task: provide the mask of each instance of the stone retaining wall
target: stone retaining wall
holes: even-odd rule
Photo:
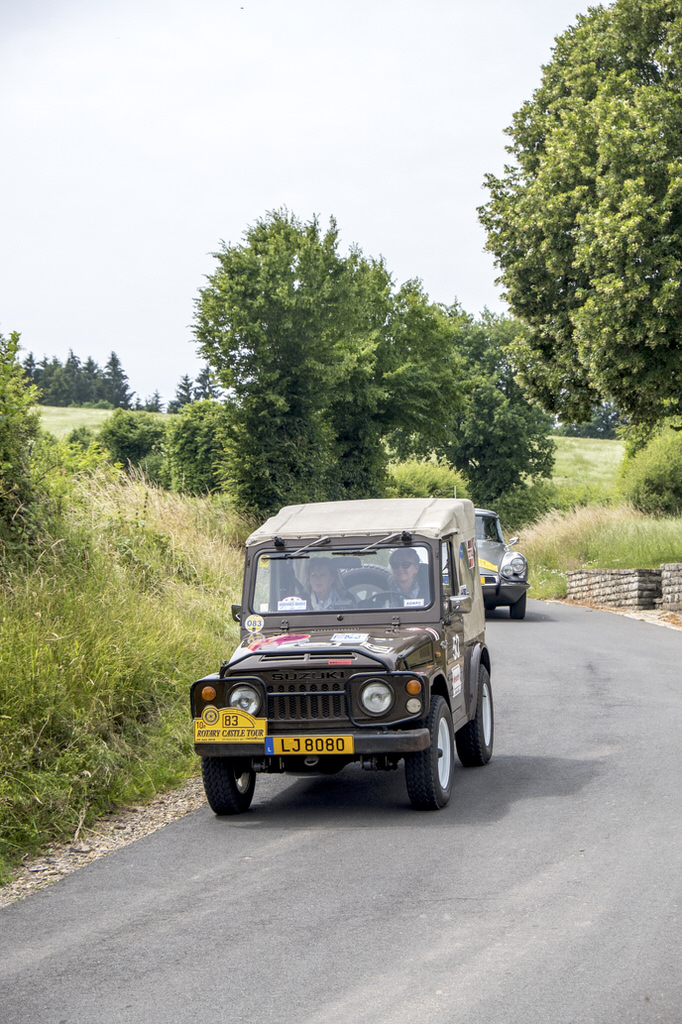
[[[682,564],[678,563],[670,563],[661,565],[662,606],[672,611],[682,611]]]
[[[592,570],[577,570],[567,572],[567,599],[591,604],[649,609],[657,607],[673,611],[682,611],[682,563],[666,563],[655,569]]]
[[[623,570],[579,570],[567,572],[567,595],[568,599],[599,605],[652,609],[662,602],[661,570],[639,569],[625,569]]]

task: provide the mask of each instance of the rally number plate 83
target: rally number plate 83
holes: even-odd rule
[[[337,754],[354,754],[354,737],[350,735],[308,735],[306,736],[273,736],[265,738],[265,755],[314,755]]]

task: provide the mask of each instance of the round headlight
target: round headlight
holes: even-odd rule
[[[261,698],[259,693],[254,687],[247,685],[238,685],[230,692],[227,703],[229,707],[240,709],[254,716],[259,709],[261,702]]]
[[[513,572],[519,575],[524,573],[526,570],[526,559],[522,556],[517,554],[510,560],[510,564]]]
[[[367,712],[374,715],[379,715],[385,713],[391,706],[393,702],[393,692],[390,686],[384,682],[378,681],[373,681],[365,685],[360,692],[360,701]]]

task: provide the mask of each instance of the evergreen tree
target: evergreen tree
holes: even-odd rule
[[[102,395],[114,408],[131,409],[134,394],[128,387],[128,378],[123,370],[120,360],[113,350],[104,369],[102,379]]]
[[[151,397],[147,398],[143,406],[144,411],[160,413],[163,412],[163,404],[161,400],[160,392],[156,390]]]
[[[189,375],[184,375],[180,380],[176,389],[175,396],[168,405],[168,412],[171,414],[177,414],[180,410],[193,401],[194,397],[194,385],[192,379]]]
[[[192,401],[207,400],[214,400],[220,398],[222,393],[221,388],[216,384],[208,364],[206,364],[202,369],[197,376],[192,395]]]

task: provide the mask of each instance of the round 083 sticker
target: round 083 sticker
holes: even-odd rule
[[[264,628],[264,620],[262,616],[255,614],[251,614],[244,619],[244,627],[250,633],[259,633]]]

